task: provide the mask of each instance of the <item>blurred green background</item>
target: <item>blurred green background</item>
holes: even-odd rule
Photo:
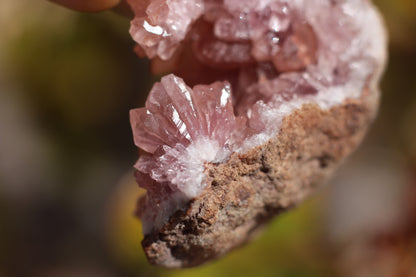
[[[128,116],[129,109],[141,106],[155,78],[150,75],[147,61],[136,57],[133,51],[134,44],[128,33],[129,20],[114,13],[84,14],[70,11],[45,1],[3,0],[0,4],[0,276],[257,276],[305,277],[310,276],[371,276],[416,277],[416,2],[412,0],[379,0],[374,2],[384,14],[390,37],[389,64],[382,85],[383,96],[379,116],[363,145],[342,167],[336,177],[300,207],[275,219],[257,240],[220,260],[194,269],[178,270],[164,270],[148,265],[140,246],[142,236],[140,222],[133,215],[136,198],[143,192],[134,182],[132,166],[137,158],[137,150],[133,145]]]

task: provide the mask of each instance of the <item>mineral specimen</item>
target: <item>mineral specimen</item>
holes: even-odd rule
[[[137,182],[148,191],[138,204],[138,213],[144,225],[145,238],[142,244],[150,262],[167,267],[183,267],[194,266],[218,257],[249,240],[256,231],[275,214],[299,203],[358,145],[377,109],[378,83],[384,66],[386,40],[380,17],[368,0],[155,0],[149,1],[129,0],[136,15],[131,26],[131,35],[138,44],[138,52],[173,67],[173,72],[181,77],[171,74],[164,77],[151,90],[145,107],[131,111],[131,121],[136,145],[144,151],[135,166]],[[196,85],[191,89],[186,83],[206,85]]]
[[[159,228],[168,221],[168,216],[191,199],[198,196],[205,187],[204,162],[222,163],[226,161],[242,137],[241,133],[245,128],[243,118],[236,118],[233,111],[230,87],[228,83],[217,82],[209,86],[205,85],[194,86],[193,90],[186,86],[183,80],[173,75],[168,75],[153,87],[146,102],[146,107],[130,111],[136,145],[152,155],[145,154],[141,156],[136,165],[139,172],[137,176],[140,185],[149,191],[146,204],[148,208],[142,217],[145,233],[151,232],[151,228]],[[143,176],[143,174],[149,175],[151,179]],[[162,190],[165,195],[161,195]]]

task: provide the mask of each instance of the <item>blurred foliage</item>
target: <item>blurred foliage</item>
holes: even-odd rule
[[[344,249],[335,247],[328,239],[325,214],[321,205],[325,200],[325,193],[321,193],[290,213],[283,214],[269,225],[258,239],[220,260],[194,269],[176,270],[159,269],[148,265],[140,246],[141,228],[139,220],[133,216],[136,199],[143,191],[139,190],[132,177],[131,168],[138,155],[132,141],[128,115],[129,109],[142,105],[154,78],[149,75],[148,62],[137,58],[132,50],[134,45],[128,33],[129,19],[111,13],[83,14],[69,11],[45,1],[35,2],[29,0],[7,1],[0,2],[0,102],[0,123],[9,122],[0,126],[0,220],[0,276],[208,276],[276,276],[287,277],[340,276],[338,265],[339,254]],[[404,170],[416,177],[416,154],[416,4],[415,0],[374,0],[385,17],[391,40],[389,66],[382,84],[383,98],[379,116],[364,147],[378,146],[399,152],[406,161]],[[349,276],[359,276],[358,267]]]

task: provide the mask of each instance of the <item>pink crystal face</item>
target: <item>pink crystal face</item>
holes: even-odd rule
[[[171,57],[180,43],[185,37],[190,25],[203,13],[203,4],[202,0],[158,0],[150,1],[144,13],[144,6],[139,4],[143,0],[128,0],[137,16],[132,22],[130,32],[133,38],[142,48],[147,56],[151,58],[159,56],[163,59],[167,59]]]
[[[167,211],[171,211],[184,201],[199,195],[205,186],[204,163],[209,162],[217,163],[224,162],[235,149],[242,137],[245,127],[244,119],[235,117],[233,109],[230,84],[226,82],[219,82],[209,85],[198,85],[192,89],[187,86],[182,79],[171,74],[162,78],[161,82],[155,84],[149,95],[144,108],[131,110],[130,115],[136,145],[148,153],[141,156],[135,166],[138,171],[137,178],[140,185],[148,190],[146,206],[164,206]],[[162,222],[167,219],[159,212],[145,214],[145,222]]]
[[[136,145],[147,153],[142,155],[136,164],[138,184],[149,191],[141,204],[145,233],[161,227],[173,213],[191,199],[199,195],[205,187],[204,167],[205,163],[219,163],[227,161],[232,153],[243,153],[266,142],[278,134],[283,118],[306,103],[316,104],[322,109],[328,109],[350,98],[359,98],[364,88],[376,89],[385,55],[385,36],[379,16],[368,0],[152,0],[148,1],[128,0],[136,15],[132,22],[130,31],[141,52],[150,57],[168,61],[172,58],[176,67],[173,72],[179,74],[183,79],[170,75],[163,77],[160,83],[155,84],[149,96],[145,107],[131,111],[131,121]],[[184,81],[195,84],[205,83],[209,80],[227,80],[206,85],[197,85],[191,90]]]

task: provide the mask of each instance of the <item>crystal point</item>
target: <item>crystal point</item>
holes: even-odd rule
[[[211,162],[224,162],[238,144],[235,140],[244,129],[244,121],[234,116],[230,84],[226,82],[217,82],[210,85],[198,85],[192,89],[187,86],[181,78],[172,74],[162,78],[161,82],[155,84],[149,95],[145,108],[131,110],[130,116],[136,145],[150,154],[141,155],[135,166],[138,171],[137,178],[139,185],[148,189],[147,198],[144,205],[151,214],[145,216],[150,227],[154,225],[156,217],[166,219],[166,215],[160,215],[157,205],[164,205],[177,208],[177,203],[184,204],[176,198],[179,194],[181,199],[188,199],[197,196],[205,186],[204,164]],[[163,188],[169,186],[169,191]],[[160,193],[164,194],[162,199]],[[173,209],[168,209],[170,213]]]
[[[191,199],[200,195],[206,187],[205,165],[209,163],[222,163],[227,161],[233,153],[244,154],[256,147],[264,145],[279,134],[284,118],[308,104],[327,111],[349,99],[361,99],[365,88],[375,92],[384,65],[386,40],[381,21],[370,1],[356,0],[182,0],[128,0],[136,15],[131,24],[130,34],[138,44],[137,52],[159,60],[168,60],[175,54],[169,64],[183,79],[171,74],[164,77],[153,86],[144,108],[132,110],[130,114],[135,144],[147,153],[142,155],[136,164],[138,184],[148,190],[145,199],[141,203],[145,233],[161,227],[173,213]],[[184,81],[191,84],[206,83],[190,88]],[[206,80],[223,80],[223,82],[206,82]]]
[[[150,58],[158,56],[165,60],[169,59],[178,47],[181,41],[183,41],[188,31],[191,24],[202,14],[204,5],[202,0],[155,0],[151,1],[146,8],[145,16],[143,13],[143,4],[138,4],[139,0],[128,0],[136,16],[131,23],[130,33],[133,38]]]

